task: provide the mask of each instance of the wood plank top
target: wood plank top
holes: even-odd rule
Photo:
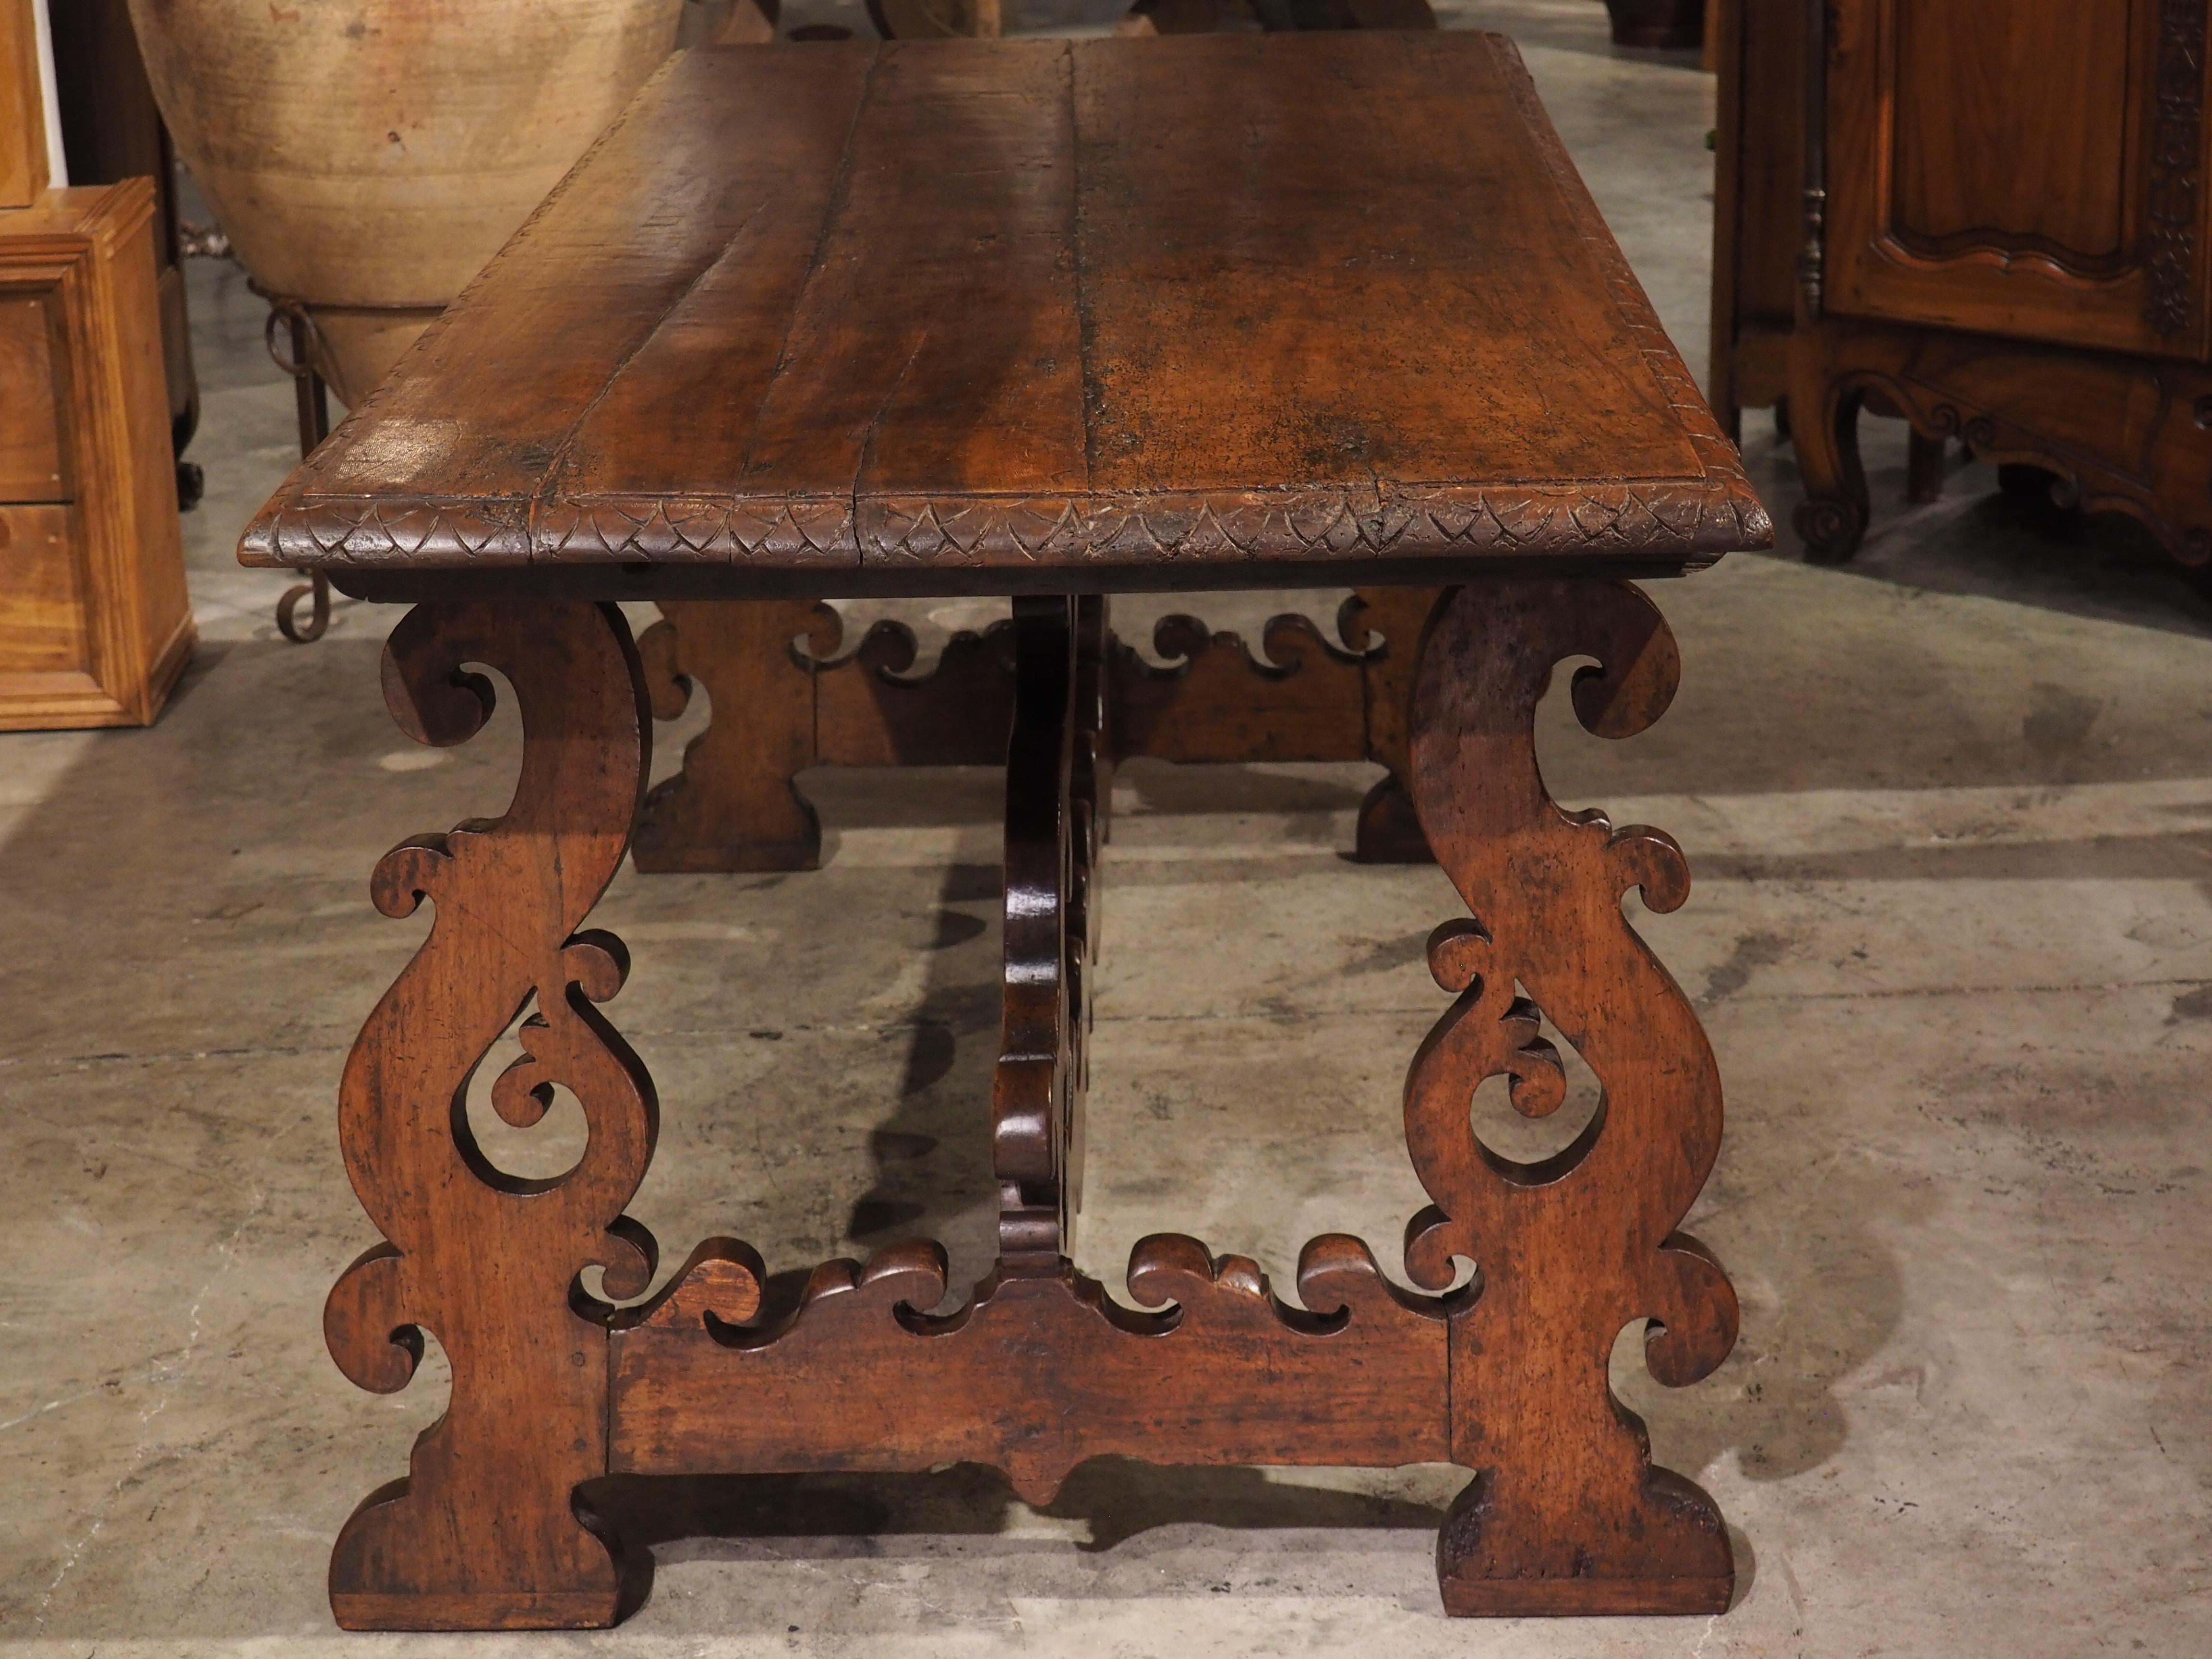
[[[1770,521],[1557,139],[1511,42],[1495,35],[1376,32],[1066,40],[812,43],[693,51],[676,56],[392,374],[248,527],[242,562],[367,573],[580,565],[723,567],[731,574],[805,576],[809,591],[834,597],[846,582],[1026,586],[1233,577],[1224,567],[1314,566],[1319,581],[1386,564],[1437,581],[1499,562],[1679,569],[1772,541]]]

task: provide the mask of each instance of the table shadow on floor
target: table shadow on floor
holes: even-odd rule
[[[579,1488],[579,1501],[634,1542],[654,1547],[660,1562],[753,1554],[751,1540],[782,1540],[775,1555],[838,1557],[857,1553],[851,1541],[898,1536],[997,1536],[1023,1509],[1004,1476],[981,1465],[963,1463],[930,1473],[605,1477]],[[1435,1530],[1443,1522],[1444,1506],[1390,1496],[1274,1480],[1259,1468],[1164,1467],[1116,1456],[1091,1459],[1072,1472],[1054,1502],[1034,1512],[1052,1520],[1089,1522],[1087,1540],[1017,1536],[1005,1540],[1009,1550],[1042,1547],[1103,1553],[1151,1530],[1187,1523],[1235,1529]]]

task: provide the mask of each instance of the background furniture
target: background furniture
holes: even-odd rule
[[[161,333],[155,246],[155,196],[150,181],[138,178],[112,185],[46,191],[33,207],[0,212],[0,728],[144,724],[154,719],[186,662],[195,635],[184,575]]]
[[[2061,498],[2136,514],[2185,563],[2212,558],[2212,327],[2206,302],[2206,0],[1727,0],[1720,31],[1712,392],[1722,421],[1733,430],[1740,407],[1783,401],[1808,494],[1797,525],[1815,556],[1847,557],[1864,534],[1869,510],[1855,428],[1862,405],[1911,420],[1916,434],[1910,493],[1929,497],[1939,484],[1942,445],[1954,436],[1985,459],[2034,465],[2058,476]]]
[[[1434,29],[1437,23],[1428,0],[1135,0],[1116,27],[1117,34],[1138,36],[1207,33],[1217,29],[1231,15],[1242,15],[1268,31],[1376,29]],[[951,37],[1000,38],[1015,0],[866,0],[871,18],[884,39],[913,40]]]
[[[0,0],[0,210],[28,206],[49,185],[50,170],[45,102],[41,87],[38,21],[33,9],[35,0]]]
[[[1771,537],[1767,520],[1558,141],[1510,41],[1477,34],[1380,31],[1123,40],[869,43],[694,51],[659,77],[392,377],[291,479],[246,532],[248,564],[319,567],[352,596],[416,605],[390,637],[383,684],[404,730],[447,744],[481,728],[497,666],[522,704],[522,772],[507,817],[406,842],[380,861],[372,890],[388,915],[436,904],[429,938],[364,1025],[341,1085],[340,1134],[356,1190],[383,1237],[332,1287],[324,1328],[337,1361],[364,1389],[404,1388],[434,1331],[453,1367],[450,1408],[337,1540],[330,1583],[342,1624],[397,1628],[603,1625],[635,1606],[650,1560],[574,1503],[597,1474],[998,1466],[1033,1504],[1100,1454],[1179,1463],[1462,1464],[1474,1472],[1438,1540],[1440,1595],[1451,1613],[1721,1612],[1734,1562],[1711,1499],[1663,1469],[1607,1382],[1615,1338],[1646,1317],[1649,1369],[1672,1386],[1708,1376],[1735,1341],[1736,1299],[1717,1263],[1675,1228],[1718,1151],[1719,1085],[1692,1006],[1629,927],[1620,898],[1680,905],[1688,872],[1668,836],[1555,806],[1535,768],[1534,709],[1562,661],[1587,728],[1627,737],[1664,712],[1680,668],[1672,636],[1628,575],[1674,576]],[[595,1265],[611,1298],[641,1298],[654,1278],[651,1237],[622,1212],[651,1159],[659,1106],[644,1066],[605,1015],[629,958],[586,920],[639,823],[650,748],[650,691],[618,599],[769,614],[787,597],[995,595],[1014,592],[1000,1055],[975,1127],[994,1149],[1000,1257],[965,1309],[945,1317],[945,1255],[927,1240],[817,1267],[794,1304],[742,1242],[708,1239],[654,1298],[619,1310],[582,1289]],[[1291,1308],[1249,1261],[1168,1234],[1136,1246],[1126,1308],[1073,1268],[1091,923],[1109,787],[1109,591],[1303,584],[1436,589],[1409,698],[1408,787],[1428,842],[1470,910],[1431,934],[1428,960],[1449,1003],[1407,1074],[1408,1157],[1433,1202],[1407,1224],[1405,1290],[1342,1234],[1307,1243]],[[589,1121],[583,1161],[559,1179],[521,1182],[487,1159],[454,1103],[521,1009],[524,1056],[491,1086],[495,1109],[527,1127],[565,1085]],[[1477,1139],[1469,1103],[1492,1076],[1534,1117],[1566,1094],[1546,1017],[1596,1073],[1606,1103],[1555,1156],[1515,1162]],[[945,168],[937,139],[957,119],[966,167]]]
[[[146,76],[125,0],[67,0],[51,8],[58,112],[70,185],[83,187],[141,177],[151,179],[156,197],[154,241],[163,359],[180,507],[195,507],[204,487],[199,467],[182,459],[198,422],[199,405],[182,264],[175,154]]]
[[[1686,49],[1701,47],[1705,42],[1707,0],[1606,0],[1613,41],[1617,46],[1638,48]]]
[[[144,177],[91,187],[50,190],[46,120],[28,0],[0,0],[0,194],[13,205],[0,206],[0,729],[149,723],[186,663],[195,635],[184,577],[157,261],[155,183]]]

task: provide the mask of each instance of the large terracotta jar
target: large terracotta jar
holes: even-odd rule
[[[683,0],[129,0],[150,81],[179,151],[250,274],[270,293],[303,302],[315,325],[319,364],[343,402],[355,404],[518,227],[672,49]]]

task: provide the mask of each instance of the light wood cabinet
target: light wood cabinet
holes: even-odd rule
[[[1861,408],[1910,419],[1916,434],[1911,490],[1923,497],[1938,485],[1942,445],[1956,437],[1980,455],[2042,466],[2083,505],[2135,514],[2185,562],[2212,558],[2212,310],[2207,304],[2207,0],[1729,0],[1719,21],[1713,400],[1730,423],[1740,406],[1782,402],[1808,493],[1797,525],[1815,555],[1847,557],[1864,533],[1869,509],[1855,432]]]
[[[156,288],[151,181],[138,178],[106,187],[46,191],[32,207],[0,212],[0,729],[149,723],[156,714],[187,660],[195,636],[183,569]]]

